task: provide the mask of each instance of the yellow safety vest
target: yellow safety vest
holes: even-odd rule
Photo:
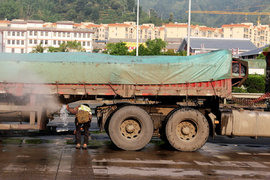
[[[80,110],[81,110],[89,112],[91,115],[92,113],[91,112],[91,108],[87,106],[83,105],[79,105],[81,106],[77,109]]]

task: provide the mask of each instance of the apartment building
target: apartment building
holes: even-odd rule
[[[60,21],[55,23],[45,22],[38,20],[31,20],[27,21],[21,20],[17,20],[7,21],[0,21],[0,52],[23,53],[30,53],[37,45],[41,44],[45,47],[58,47],[61,43],[75,40],[80,42],[87,52],[92,52],[93,49],[104,49],[107,43],[126,42],[133,45],[136,41],[137,35],[137,27],[136,22],[129,22],[109,24],[95,24],[91,22],[82,22],[78,24],[71,21]],[[243,23],[241,24],[234,24],[224,25],[220,28],[214,28],[205,26],[191,25],[191,37],[214,38],[250,39],[257,47],[261,47],[267,44],[270,44],[270,29],[268,25],[258,25],[256,26],[251,23]],[[148,39],[152,40],[158,38],[162,39],[168,43],[167,48],[177,50],[180,44],[187,35],[187,23],[171,23],[160,26],[156,26],[153,24],[149,23],[140,25],[138,31],[140,43],[145,43]]]
[[[261,47],[266,45],[270,43],[270,27],[267,25],[262,25],[260,24],[256,26],[257,25],[253,25],[253,23],[244,23],[240,24],[230,24],[224,25],[222,26],[223,34],[224,38],[239,38],[250,39],[252,43],[254,43],[257,47]]]
[[[21,20],[13,20],[10,22],[0,22],[0,34],[2,34],[2,39],[1,44],[2,52],[15,53],[30,53],[36,46],[40,44],[44,47],[59,47],[61,43],[69,41],[75,41],[81,42],[82,47],[88,52],[92,52],[92,39],[93,31],[87,28],[81,29],[75,26],[74,22],[70,21],[61,21],[54,23],[45,23],[40,20],[31,20],[27,21]]]

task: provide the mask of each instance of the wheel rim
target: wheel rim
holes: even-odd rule
[[[186,121],[181,121],[176,127],[176,133],[178,138],[182,140],[189,141],[196,137],[197,131],[197,126],[193,121],[189,120],[184,120]]]
[[[141,128],[140,123],[136,120],[132,119],[129,119],[125,120],[121,123],[120,128],[120,129],[122,136],[128,139],[135,139],[139,136],[141,132]]]

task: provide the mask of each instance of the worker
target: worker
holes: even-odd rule
[[[266,66],[266,77],[265,88],[265,92],[268,93],[270,92],[270,48],[269,46],[268,50],[263,52],[264,56],[265,54]]]
[[[84,143],[82,147],[83,149],[87,149],[88,142],[89,136],[89,130],[92,117],[91,109],[88,104],[83,104],[71,109],[68,104],[67,107],[66,107],[69,112],[76,115],[75,122],[76,131],[75,132],[76,145],[76,149],[80,149],[81,147],[81,128],[83,128],[84,132]]]

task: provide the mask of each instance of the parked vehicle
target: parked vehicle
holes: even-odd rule
[[[50,109],[52,109],[52,100],[56,98],[62,103],[68,103],[83,99],[98,100],[105,103],[110,102],[96,108],[96,114],[100,128],[106,131],[114,144],[118,147],[125,150],[139,150],[146,146],[154,135],[159,136],[176,149],[182,151],[194,151],[202,147],[210,136],[217,135],[236,136],[269,137],[270,133],[268,129],[270,121],[270,115],[266,108],[253,109],[249,106],[238,108],[226,108],[223,104],[224,100],[232,98],[232,85],[241,85],[248,74],[247,64],[239,60],[232,60],[231,51],[223,50],[210,53],[187,57],[171,56],[152,56],[144,57],[122,56],[113,56],[102,54],[78,53],[17,54],[0,54],[0,108],[1,114],[15,116],[18,111],[22,118],[29,116],[30,120],[26,123],[12,123],[0,124],[0,129],[45,129]]]

